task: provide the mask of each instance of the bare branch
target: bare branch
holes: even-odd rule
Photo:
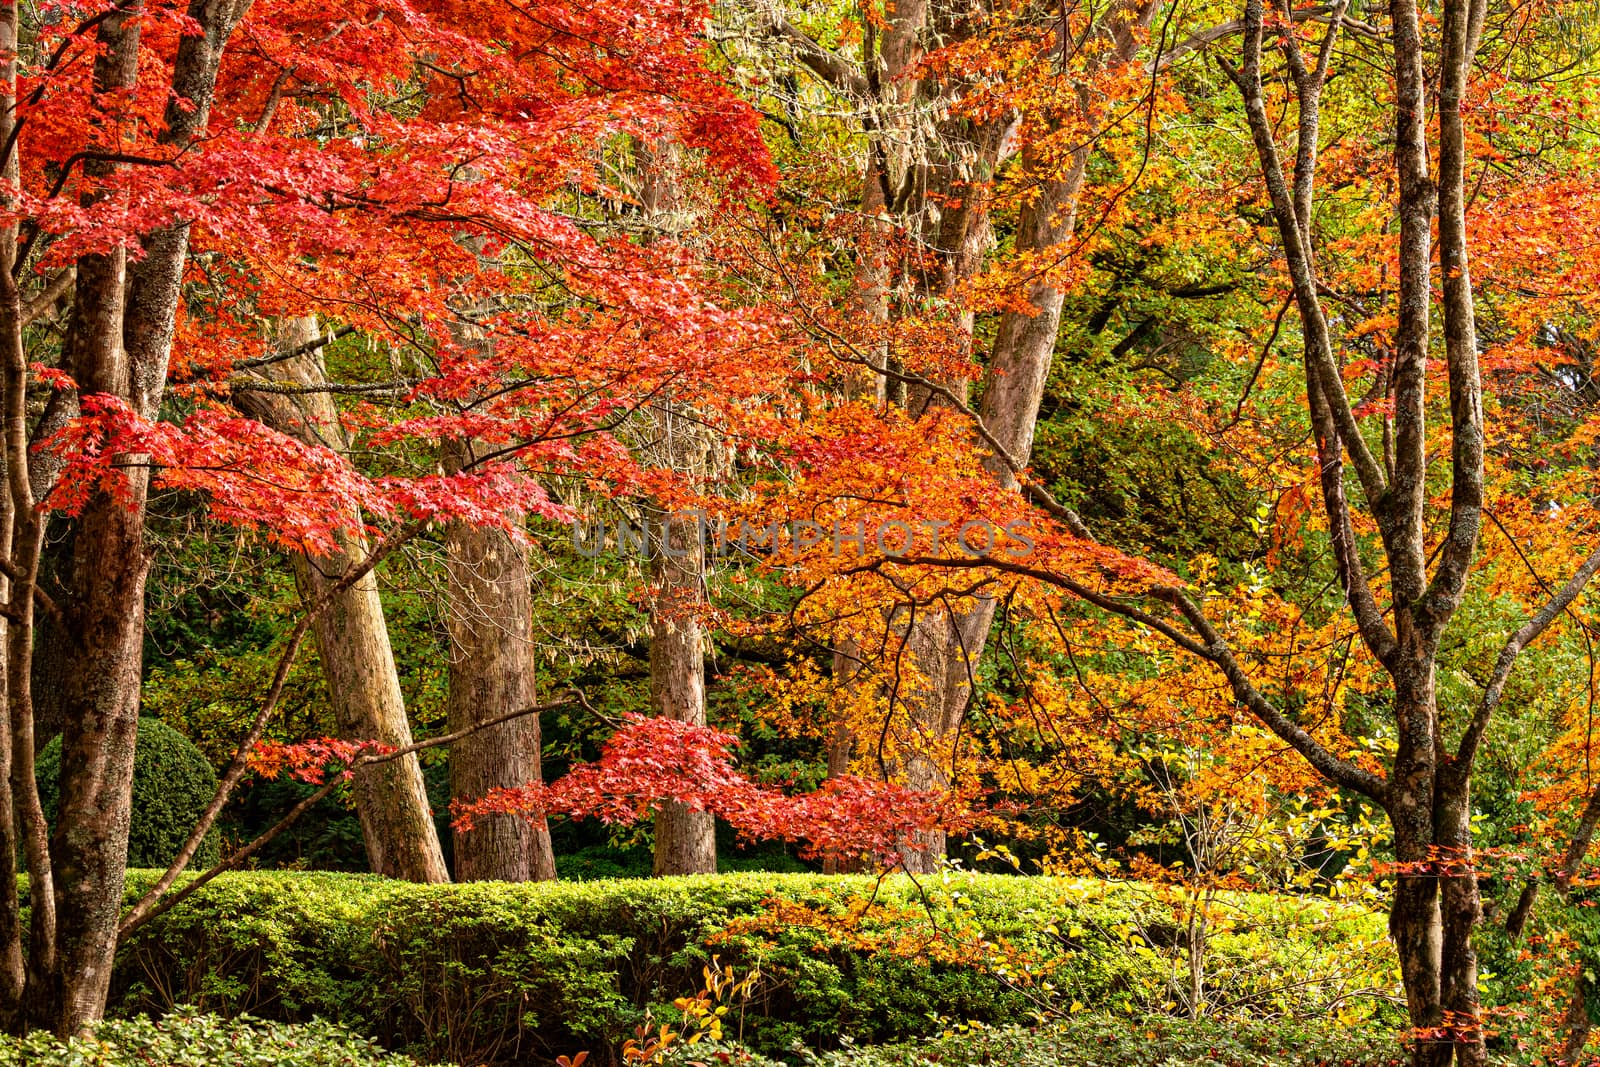
[[[167,912],[216,877],[238,866],[272,841],[343,782],[347,774],[334,776],[317,790],[299,802],[280,820],[257,838],[187,884],[181,889],[143,913],[130,912],[118,928],[119,942],[141,926]],[[380,753],[364,753],[356,758],[347,769],[347,773],[394,760],[431,748],[446,746],[478,732],[518,719],[577,704],[592,712],[593,708],[579,690],[568,690],[568,699],[524,708],[487,720],[465,729]]]
[[[869,85],[866,77],[854,64],[820,45],[817,41],[784,18],[774,18],[766,29],[769,34],[787,41],[803,64],[821,80],[838,91],[862,98],[869,96]]]
[[[1147,594],[1172,605],[1198,636],[1188,635],[1168,621],[1117,598],[1099,592],[1055,571],[988,556],[961,558],[910,556],[876,561],[870,570],[886,564],[951,568],[988,568],[1033,578],[1063,590],[1088,603],[1157,632],[1183,650],[1215,665],[1223,674],[1238,701],[1328,780],[1381,802],[1387,793],[1387,780],[1336,755],[1278,709],[1253,684],[1232,651],[1196,603],[1184,591],[1171,587],[1153,587]]]

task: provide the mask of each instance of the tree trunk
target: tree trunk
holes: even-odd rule
[[[972,698],[972,684],[992,626],[996,604],[980,594],[965,610],[953,610],[942,602],[924,607],[906,634],[907,648],[924,680],[907,694],[911,734],[905,764],[906,783],[914,789],[935,790],[947,787],[952,745]],[[1008,310],[1001,315],[978,414],[988,435],[1004,454],[991,453],[985,465],[1004,486],[1016,487],[1019,473],[1029,462],[1037,418],[1059,331],[1064,293],[1047,278],[1033,280],[1025,290],[1030,312]],[[1045,253],[1063,246],[1074,233],[1076,208],[1089,157],[1088,146],[1074,152],[1064,174],[1041,182],[1040,192],[1021,209],[1015,246],[1020,254]],[[944,834],[936,832],[910,842],[901,857],[909,871],[928,873],[940,866],[945,850]],[[952,238],[951,255],[968,262],[968,271],[976,267],[970,240]],[[1133,47],[1132,38],[1118,38],[1116,59],[1126,59]],[[1146,21],[1155,5],[1143,2],[1135,14]],[[1023,167],[1040,165],[1025,152]]]
[[[1433,642],[1416,639],[1407,610],[1397,613],[1402,651],[1390,668],[1396,683],[1395,711],[1402,728],[1386,805],[1395,833],[1395,849],[1400,868],[1389,928],[1397,949],[1415,1043],[1414,1058],[1417,1067],[1446,1067],[1453,1061],[1464,1067],[1480,1067],[1487,1062],[1477,983],[1477,961],[1472,937],[1483,916],[1470,834],[1470,778],[1465,766],[1439,755]]]
[[[147,560],[142,535],[149,469],[136,455],[113,467],[116,489],[102,488],[80,511],[73,548],[73,573],[60,607],[68,616],[69,653],[61,700],[64,713],[58,822],[47,849],[30,850],[32,911],[26,997],[32,1019],[69,1034],[102,1017],[123,894],[134,744],[139,705]],[[140,418],[154,419],[162,400],[187,248],[188,225],[180,221],[143,235],[144,257],[132,268],[123,250],[83,255],[78,261],[64,362],[83,396],[102,394],[125,401]],[[221,54],[250,0],[200,0],[188,9],[199,32],[183,35],[174,59],[171,94],[159,140],[167,146],[184,146],[205,131]],[[8,636],[8,677],[13,793],[21,777],[31,774],[33,715],[28,694],[32,599],[41,533],[31,506],[13,511],[14,594],[30,606]],[[98,26],[92,81],[96,99],[113,103],[92,119],[99,136],[114,144],[128,118],[115,107],[137,83],[143,4],[136,0],[111,11]],[[14,505],[33,496],[27,464],[12,445],[27,438],[23,416],[8,407],[8,470]],[[119,164],[103,157],[82,163],[91,190],[112,175]],[[31,784],[13,799],[25,825],[38,823]],[[26,366],[7,368],[9,400],[14,400],[26,379]],[[12,335],[6,359],[12,362],[21,343]],[[88,192],[83,203],[91,207],[100,193]],[[14,175],[15,155],[4,161]]]
[[[370,574],[337,596],[314,626],[318,652],[340,736],[349,741],[373,740],[395,747],[410,745],[412,738],[375,576]],[[374,873],[415,882],[445,882],[449,880],[417,757],[413,755],[360,770],[355,774],[354,793],[369,862]],[[318,600],[345,570],[364,559],[369,549],[364,538],[351,538],[336,555],[294,557],[294,571],[306,602]]]
[[[352,741],[372,740],[400,748],[411,743],[412,737],[388,633],[376,576],[370,573],[337,595],[312,626],[340,737]],[[370,866],[375,873],[416,882],[449,881],[417,758],[412,755],[360,770],[354,780],[356,805]],[[242,409],[278,431],[310,444],[321,444],[343,452],[348,446],[335,406],[328,394],[312,393],[295,396],[258,391],[240,391],[237,402]],[[343,537],[339,550],[323,556],[294,555],[293,566],[304,600],[318,600],[346,570],[365,559],[370,548],[363,536]],[[314,386],[326,380],[320,349],[313,349],[272,367],[276,379]],[[280,341],[289,350],[316,339],[320,328],[314,319],[294,319]]]
[[[651,614],[650,666],[652,707],[657,715],[697,725],[706,724],[704,664],[705,636],[699,613],[704,607],[701,533],[693,518],[665,515],[662,519],[662,534],[650,563],[655,591]],[[714,816],[671,801],[663,805],[655,819],[654,874],[658,876],[717,872]]]
[[[854,759],[857,737],[847,709],[835,718],[828,739],[826,757],[826,776],[831,779],[838,778],[849,773]],[[860,679],[863,668],[859,645],[854,638],[846,638],[832,654],[832,683],[836,692],[851,693],[863,684]],[[857,857],[839,855],[837,851],[830,849],[822,857],[824,874],[852,873],[860,868]]]
[[[445,538],[448,585],[449,674],[448,727],[452,733],[536,703],[535,664],[532,638],[530,577],[525,548],[503,531],[454,521],[448,525]],[[556,878],[549,830],[514,814],[477,818],[471,831],[454,830],[454,868],[457,881],[501,880],[515,882]],[[476,799],[496,788],[521,786],[541,778],[541,728],[538,716],[531,715],[467,736],[450,747],[450,781],[452,798]],[[461,462],[447,451],[446,468],[459,468]]]
[[[77,639],[63,703],[66,710],[58,818],[50,845],[56,924],[52,973],[28,996],[50,1006],[48,1022],[65,1035],[101,1017],[108,988],[126,860],[133,752],[139,704],[146,562],[142,526],[148,476],[145,467],[130,464],[112,476],[121,481],[115,496],[101,489],[82,510],[78,525],[71,606]],[[80,258],[69,342],[71,372],[83,395],[103,394],[129,399],[131,387],[128,359],[122,341],[127,273],[126,252],[119,250]],[[140,6],[136,3],[106,19],[96,34],[103,49],[93,66],[96,89],[113,93],[136,83]],[[101,163],[95,177],[107,177],[111,165]],[[15,719],[32,716],[14,707]]]
[[[703,532],[697,520],[673,515],[651,505],[646,513],[656,512],[657,526],[651,547],[650,664],[652,710],[656,715],[698,725],[706,724],[704,656],[707,639],[699,616],[705,605]],[[715,820],[711,813],[668,801],[656,814],[653,873],[657,876],[716,872]],[[680,204],[672,146],[641,143],[636,143],[641,208],[648,228],[660,230]],[[705,444],[693,426],[677,417],[669,399],[655,411],[655,427],[660,436],[660,459],[677,471],[694,471],[703,467]]]

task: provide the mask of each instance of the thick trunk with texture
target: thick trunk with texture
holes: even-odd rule
[[[338,594],[312,626],[340,737],[352,741],[374,740],[398,748],[412,743],[412,737],[375,575],[370,573]],[[413,755],[358,771],[353,786],[369,863],[374,872],[415,882],[448,882],[448,875],[417,758]],[[239,394],[237,405],[276,430],[304,441],[343,450],[347,445],[337,411],[328,394],[313,392],[299,395],[248,390]],[[296,555],[293,561],[297,582],[307,603],[321,598],[343,573],[364,560],[370,548],[364,537],[345,537],[338,550],[321,556]],[[275,379],[313,388],[326,380],[320,349],[314,349],[273,366]],[[319,337],[318,323],[302,318],[289,325],[279,343],[290,350]]]
[[[30,939],[26,999],[31,1020],[70,1034],[101,1017],[108,987],[124,886],[133,754],[139,705],[147,561],[142,530],[149,471],[138,455],[113,466],[120,486],[97,493],[80,512],[74,537],[72,574],[60,602],[71,624],[58,631],[68,647],[60,701],[63,713],[60,795],[57,825],[47,848],[30,851],[34,919]],[[64,361],[82,396],[104,394],[123,400],[142,418],[155,419],[161,403],[187,251],[187,227],[180,221],[143,236],[144,258],[132,269],[123,250],[86,254],[77,261]],[[159,139],[166,146],[185,146],[206,128],[221,53],[250,0],[199,0],[188,8],[198,32],[184,35],[174,57],[172,95]],[[110,11],[97,27],[93,83],[97,99],[114,104],[137,84],[143,4],[136,0]],[[31,616],[8,639],[8,680],[13,793],[21,775],[31,772],[32,712],[25,695],[30,673],[22,640],[31,636]],[[24,582],[37,578],[38,524],[14,509],[13,552]],[[27,434],[8,406],[8,470],[14,505],[32,494],[27,464],[9,438]],[[98,137],[114,145],[129,117],[112,108],[93,117]],[[120,164],[93,157],[81,166],[92,190]],[[24,824],[36,824],[29,786],[18,808]],[[15,156],[4,161],[14,176]],[[87,207],[100,193],[86,192]]]
[[[665,534],[652,559],[652,577],[656,590],[651,616],[650,661],[652,707],[658,715],[698,725],[706,724],[704,663],[705,633],[698,614],[704,607],[703,560],[697,524],[692,518],[667,518]],[[654,874],[658,876],[717,872],[714,816],[671,801],[663,805],[655,819]]]
[[[448,726],[452,734],[536,703],[534,646],[532,642],[530,576],[524,548],[503,531],[452,522],[446,532],[450,636]],[[457,881],[501,880],[506,881],[550,880],[556,875],[549,831],[516,815],[503,815],[477,819],[471,831],[454,830],[454,868]],[[541,779],[540,718],[532,714],[468,736],[450,746],[451,797],[476,800],[495,788],[520,786]]]
[[[122,481],[117,497],[98,492],[79,516],[71,605],[77,638],[65,694],[58,818],[50,846],[56,917],[54,968],[46,989],[30,990],[30,997],[51,1004],[52,1025],[67,1034],[101,1017],[109,985],[129,833],[132,762],[139,705],[146,563],[143,539],[143,510],[148,478],[143,467],[127,466],[117,475]],[[124,251],[85,256],[80,260],[69,342],[71,371],[83,395],[130,396],[130,369],[122,340],[128,268]],[[139,46],[138,4],[125,15],[115,15],[100,27],[99,41],[105,48],[95,63],[94,84],[110,89],[134,84]]]
[[[74,602],[80,651],[63,700],[67,710],[60,761],[76,773],[62,775],[57,823],[50,842],[57,914],[56,951],[60,1002],[54,1026],[65,1034],[101,1017],[109,984],[129,835],[133,755],[139,706],[146,564],[143,548],[142,509],[130,509],[125,499],[99,497],[80,516],[75,573],[94,576],[77,588]],[[145,480],[142,473],[128,475],[128,487],[142,504]]]
[[[1399,957],[1410,1022],[1416,1036],[1414,1059],[1418,1067],[1445,1067],[1453,1061],[1465,1067],[1480,1067],[1486,1060],[1473,936],[1483,916],[1470,831],[1470,776],[1467,768],[1439,753],[1433,644],[1417,638],[1407,610],[1398,614],[1401,654],[1389,667],[1396,683],[1396,718],[1402,729],[1385,805],[1395,830],[1395,848],[1400,870],[1389,926]]]

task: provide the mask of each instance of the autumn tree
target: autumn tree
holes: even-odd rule
[[[790,300],[811,308],[809,326],[842,358],[844,382],[865,380],[875,395],[915,418],[940,407],[965,412],[981,427],[991,478],[1012,488],[1029,462],[1039,410],[1060,327],[1063,298],[1078,263],[1077,220],[1090,159],[1104,130],[1127,117],[1117,107],[1154,89],[1131,63],[1159,6],[1151,0],[1063,14],[1023,3],[986,10],[957,4],[898,3],[862,12],[858,49],[829,49],[786,17],[768,17],[766,28],[815,77],[858,109],[865,143],[859,213],[874,222],[856,235],[855,293],[840,317],[812,305],[818,297],[788,276]],[[993,623],[995,603],[983,597],[933,600],[917,611],[894,613],[910,670],[885,693],[906,719],[897,755],[882,771],[924,789],[948,784],[951,768],[944,753],[959,731],[974,698],[972,680]],[[847,688],[870,683],[860,670],[859,637],[836,633],[833,673]],[[935,838],[906,853],[908,867],[930,871],[943,853]],[[974,369],[976,315],[993,315],[993,345]],[[835,728],[830,763],[847,766],[855,731],[845,722]],[[989,265],[997,212],[1012,230],[1005,259]],[[975,377],[980,399],[968,407]]]
[[[895,564],[992,569],[1027,575],[1101,611],[1145,627],[1221,673],[1238,704],[1331,783],[1378,804],[1392,822],[1398,879],[1389,925],[1399,952],[1419,1063],[1486,1062],[1474,937],[1482,913],[1472,839],[1472,769],[1519,653],[1580,597],[1600,563],[1600,554],[1584,557],[1508,637],[1472,707],[1442,708],[1437,683],[1440,643],[1471,581],[1485,508],[1485,389],[1477,324],[1467,176],[1473,145],[1468,129],[1474,58],[1483,40],[1485,4],[1445,3],[1436,30],[1408,3],[1393,5],[1386,29],[1348,28],[1344,6],[1311,18],[1317,32],[1307,35],[1299,12],[1252,2],[1223,34],[1243,42],[1238,60],[1218,59],[1239,94],[1300,326],[1304,372],[1303,411],[1315,438],[1317,491],[1350,624],[1385,677],[1395,750],[1380,767],[1269,694],[1267,677],[1240,651],[1237,627],[1218,619],[1191,584],[1137,574],[1138,563],[1098,560],[1102,578],[1068,560],[1093,543],[1088,530],[1061,513],[1070,541],[1058,543],[1052,563],[924,557]],[[1328,308],[1335,296],[1317,259],[1322,98],[1347,31],[1377,39],[1392,79],[1393,103],[1386,110],[1393,136],[1388,172],[1398,230],[1381,290],[1393,316],[1375,405],[1352,398],[1353,370],[1342,364],[1341,319]],[[1283,64],[1274,74],[1264,66],[1269,48]],[[1429,359],[1443,355],[1443,374],[1429,373]],[[1287,131],[1280,127],[1281,104],[1290,105]]]
[[[185,9],[134,1],[54,9],[40,21],[22,4],[0,10],[3,38],[4,276],[7,649],[0,837],[0,1006],[8,1026],[76,1030],[102,1013],[117,936],[158,908],[242,776],[280,696],[293,656],[320,620],[406,542],[454,520],[527,537],[519,516],[571,517],[539,484],[563,473],[615,491],[635,491],[642,469],[608,431],[664,387],[708,410],[742,405],[769,373],[759,316],[731,313],[705,294],[670,254],[594,239],[556,204],[593,187],[586,150],[629,131],[714,158],[731,204],[770,176],[750,115],[703,66],[700,7],[656,2],[610,11],[457,5],[333,12],[314,3],[199,2]],[[278,674],[207,812],[173,867],[131,911],[121,912],[132,746],[139,705],[148,501],[151,491],[186,495],[221,521],[330,569],[311,582],[305,612],[286,635]],[[360,465],[323,441],[298,440],[241,415],[226,401],[275,377],[251,373],[310,353],[266,340],[261,325],[313,317],[337,335],[361,334],[371,358],[318,379],[276,380],[273,395],[337,400],[325,414],[364,460]],[[30,660],[39,614],[58,616],[73,642],[67,657],[60,816],[49,834],[34,790]],[[48,510],[70,517],[74,555],[69,589],[50,597],[37,582],[41,535]],[[435,467],[442,439],[484,443],[453,471]],[[462,319],[497,340],[491,355],[458,343]],[[63,333],[29,328],[61,298],[70,306]],[[26,931],[14,876],[22,854],[29,877]],[[738,386],[715,372],[722,353],[740,355]],[[491,314],[467,311],[494,294]]]
[[[843,565],[796,558],[819,641],[845,632],[880,665],[890,703],[967,713],[993,604],[1010,601],[1070,652],[1071,635],[1055,614],[1069,603],[1070,626],[1112,618],[1157,636],[1150,660],[1175,677],[1159,649],[1180,650],[1215,672],[1236,706],[1329,784],[1382,810],[1393,828],[1397,886],[1391,914],[1420,1063],[1483,1063],[1486,1054],[1473,935],[1482,915],[1472,832],[1472,772],[1521,651],[1581,600],[1600,556],[1548,547],[1563,576],[1519,589],[1525,616],[1510,628],[1469,702],[1440,700],[1441,646],[1475,580],[1492,462],[1513,448],[1486,419],[1502,383],[1484,371],[1524,366],[1561,317],[1586,313],[1582,270],[1561,257],[1532,255],[1526,232],[1508,219],[1550,196],[1567,207],[1592,195],[1567,158],[1499,171],[1527,96],[1494,97],[1522,53],[1486,4],[1444,3],[1436,23],[1415,5],[1395,4],[1375,26],[1345,9],[1247,4],[1235,20],[1158,31],[1140,66],[1154,80],[1198,50],[1225,73],[1235,120],[1247,138],[1250,192],[1238,221],[1260,234],[1275,275],[1267,316],[1252,344],[1221,349],[1242,360],[1243,397],[1218,412],[1176,385],[1170,417],[1191,420],[1220,447],[1240,450],[1246,483],[1270,490],[1259,513],[1279,537],[1310,520],[1341,598],[1335,623],[1310,594],[1285,614],[1256,602],[1285,596],[1268,560],[1225,579],[1194,561],[1172,562],[1105,540],[1026,476],[1033,421],[1008,422],[1049,367],[1055,343],[1050,315],[1000,310],[978,403],[947,394],[915,420],[838,405],[808,456],[808,486],[775,494],[796,512],[872,523],[1028,519],[1039,532],[1024,550],[959,554],[920,535],[902,552],[866,551]],[[893,378],[909,366],[876,359],[827,308],[825,289],[774,256],[774,268],[832,348]],[[1111,154],[1103,219],[1116,219],[1120,194],[1144,174],[1161,120],[1153,105],[1130,152]],[[1273,395],[1264,430],[1242,424],[1281,337],[1301,350],[1296,388]],[[1568,496],[1544,518],[1570,539],[1590,532],[1588,504]],[[1020,274],[1035,311],[1052,308],[1038,299],[1062,257],[1045,255]],[[919,621],[899,635],[865,617],[863,602]],[[1007,363],[1012,338],[1039,332],[1038,360]],[[798,46],[824,77],[839,77],[838,59],[801,40]],[[937,715],[922,724],[953,762],[964,758]],[[1336,126],[1324,125],[1334,84],[1368,88],[1339,98]],[[1196,74],[1193,101],[1225,124],[1204,94],[1219,88]],[[1018,33],[1041,55],[1047,37],[1037,24]],[[1034,221],[1058,225],[1070,218],[1063,201]],[[1225,183],[1239,158],[1212,147]],[[874,735],[879,760],[893,745],[888,725]],[[1302,429],[1310,434],[1311,455],[1295,458]],[[1023,197],[1017,244],[1030,234]],[[1487,290],[1491,330],[1479,330]],[[921,640],[919,626],[955,639]],[[1059,597],[1020,592],[1035,582]],[[1273,481],[1298,463],[1304,475]]]

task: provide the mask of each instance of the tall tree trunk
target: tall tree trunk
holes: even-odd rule
[[[909,627],[905,644],[923,678],[906,696],[911,732],[904,766],[908,786],[925,791],[946,787],[952,747],[972,697],[972,684],[993,622],[996,603],[980,594],[969,607],[953,609],[942,601],[923,608]],[[1064,293],[1047,275],[1030,281],[1026,288],[1027,310],[1008,310],[1001,315],[978,410],[991,452],[985,465],[1002,484],[1013,488],[1029,461],[1037,419],[1059,332]],[[1024,150],[1021,166],[1040,175],[1038,193],[1021,208],[1015,240],[1018,254],[1046,255],[1065,246],[1075,233],[1076,211],[1090,155],[1088,144],[1074,150],[1062,171],[1052,177],[1044,173],[1045,162]],[[1112,43],[1104,62],[1121,63],[1132,58],[1138,41],[1133,31],[1147,24],[1157,5],[1155,0],[1132,0],[1115,6],[1098,28]],[[944,284],[951,287],[978,268],[976,229],[986,232],[987,212],[970,206],[971,217],[942,237],[950,267]],[[946,849],[942,833],[911,841],[901,857],[908,870],[929,872],[937,868]],[[998,158],[1007,134],[1003,122],[979,131],[979,140]],[[1094,114],[1087,89],[1079,89],[1078,107],[1084,120],[1092,123]]]
[[[62,773],[57,825],[50,844],[56,927],[52,973],[29,996],[49,1004],[49,1023],[66,1034],[101,1016],[108,988],[126,856],[133,752],[139,703],[146,563],[141,525],[149,475],[143,466],[131,463],[112,476],[120,482],[116,495],[101,489],[82,510],[75,547],[71,605],[77,644],[63,699],[67,713],[62,739]],[[123,346],[124,302],[128,279],[125,251],[119,250],[80,258],[69,340],[71,372],[83,395],[132,396],[128,355]],[[96,32],[101,51],[94,64],[95,89],[110,94],[134,85],[138,70],[140,3],[111,15]],[[111,164],[94,163],[95,177],[109,176]],[[13,707],[14,725],[32,715]],[[105,119],[114,136],[119,117]]]
[[[353,741],[372,740],[400,748],[411,743],[412,737],[375,575],[370,573],[339,594],[312,626],[340,737]],[[416,882],[441,882],[449,880],[417,758],[413,755],[357,771],[353,787],[370,867],[375,873]],[[281,433],[343,452],[349,446],[330,395],[313,392],[300,395],[247,390],[238,392],[237,405]],[[365,559],[370,548],[363,536],[346,536],[337,551],[322,556],[295,555],[292,564],[305,601],[321,598],[345,571]],[[275,379],[313,388],[326,381],[320,348],[313,348],[272,367]],[[314,342],[320,333],[315,319],[302,318],[287,326],[280,341],[288,350]]]
[[[654,596],[651,613],[650,666],[652,707],[658,715],[697,725],[706,724],[706,702],[704,668],[705,632],[698,614],[704,609],[703,555],[698,524],[690,517],[666,515],[662,517],[661,537],[651,562]],[[714,816],[671,801],[663,805],[656,817],[653,873],[658,876],[717,872]]]
[[[645,511],[656,518],[656,530],[647,532],[651,537],[650,669],[652,709],[656,715],[698,725],[706,724],[705,661],[706,636],[700,617],[705,605],[705,559],[701,525],[695,518],[674,515],[651,504]],[[716,872],[715,818],[708,812],[668,801],[656,814],[653,873],[657,876]],[[641,210],[651,231],[670,228],[670,214],[681,207],[676,178],[676,154],[671,145],[650,145],[641,141],[636,144]],[[698,472],[705,467],[705,442],[692,423],[678,417],[670,400],[665,398],[655,412],[659,459],[677,471]]]
[[[535,664],[532,636],[530,575],[525,548],[503,531],[454,521],[447,526],[445,539],[448,586],[449,675],[448,724],[452,733],[536,703]],[[514,814],[478,818],[470,831],[454,830],[454,868],[457,881],[503,880],[515,882],[556,878],[550,831]],[[494,788],[519,786],[541,779],[541,728],[538,716],[530,715],[467,736],[450,747],[451,797],[478,799]],[[459,469],[465,457],[461,446],[446,448],[446,469]]]
[[[73,549],[73,574],[62,608],[71,620],[71,664],[64,688],[60,807],[48,855],[29,856],[35,875],[32,907],[53,917],[54,929],[36,919],[30,937],[28,998],[36,1020],[51,1022],[59,1032],[70,1033],[101,1017],[108,987],[122,896],[130,804],[132,760],[138,713],[147,564],[142,533],[149,470],[132,455],[111,475],[120,482],[114,492],[101,489],[80,513]],[[180,221],[143,235],[144,257],[132,269],[123,250],[85,255],[78,261],[66,363],[82,395],[106,394],[124,401],[142,418],[154,419],[162,400],[187,250],[188,225]],[[176,51],[161,143],[181,148],[205,131],[222,52],[250,0],[196,0],[187,11],[199,32],[184,35]],[[111,12],[97,28],[93,86],[98,100],[116,101],[137,84],[143,3],[136,0]],[[8,670],[14,782],[20,771],[15,754],[31,759],[32,713],[18,692],[28,684],[26,654],[13,636]],[[12,549],[28,560],[16,595],[32,599],[40,531],[24,519],[16,528]],[[95,117],[98,138],[115,145],[126,117],[112,110]],[[96,181],[110,177],[118,164],[102,158],[83,163],[83,174]],[[10,463],[13,486],[28,480],[21,463]],[[53,890],[51,901],[41,899],[41,889]]]

